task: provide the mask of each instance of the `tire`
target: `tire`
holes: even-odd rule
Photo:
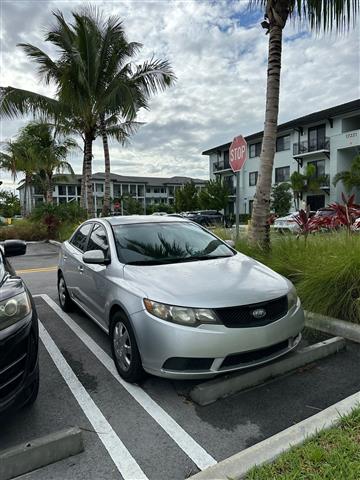
[[[40,384],[39,377],[39,367],[37,367],[36,377],[33,383],[27,388],[32,388],[31,394],[30,395],[24,404],[23,407],[29,407],[34,403],[37,398],[39,390],[39,382]]]
[[[63,276],[61,272],[58,277],[58,295],[60,306],[61,307],[63,311],[68,312],[72,310],[74,305],[71,299],[67,289],[64,277]]]
[[[122,312],[118,311],[113,315],[110,326],[110,337],[112,353],[115,365],[119,374],[122,378],[130,383],[139,383],[145,376],[139,351],[137,345],[133,329],[126,315]]]

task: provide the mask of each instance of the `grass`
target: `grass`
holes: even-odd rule
[[[252,469],[246,476],[246,480],[360,480],[360,408],[356,408],[348,417],[343,417],[338,426],[322,432],[310,439],[300,446],[295,447],[278,457],[273,463]]]
[[[305,308],[318,313],[347,320],[356,323],[360,323],[360,236],[355,234],[350,236],[345,232],[336,232],[312,235],[305,244],[304,238],[297,238],[292,235],[285,235],[281,237],[274,237],[270,253],[248,243],[246,239],[242,239],[236,244],[238,250],[258,260],[291,280],[296,286],[299,295]]]

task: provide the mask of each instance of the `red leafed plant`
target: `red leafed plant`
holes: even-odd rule
[[[298,213],[298,214],[294,216],[293,220],[296,222],[299,227],[300,232],[298,233],[304,235],[306,242],[308,234],[316,231],[323,227],[327,226],[326,223],[326,218],[322,217],[310,217],[308,212],[302,209]]]
[[[349,234],[352,226],[356,220],[356,219],[360,217],[360,205],[355,203],[355,196],[354,194],[347,198],[342,192],[343,205],[337,202],[329,203],[328,209],[333,211],[335,213],[331,218],[331,225],[333,228],[340,227],[344,227],[348,230]]]

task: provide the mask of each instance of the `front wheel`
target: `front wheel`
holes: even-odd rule
[[[110,336],[112,353],[116,368],[122,378],[131,383],[138,383],[144,378],[145,374],[143,369],[140,355],[132,327],[128,319],[125,314],[119,311],[115,313],[112,319],[110,327]]]

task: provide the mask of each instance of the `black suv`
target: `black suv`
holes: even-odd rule
[[[202,210],[198,211],[187,212],[184,217],[197,223],[204,226],[223,225],[224,221],[223,215],[219,212],[215,210]]]
[[[38,343],[39,342],[37,313],[30,293],[21,278],[17,275],[8,261],[8,257],[26,254],[26,243],[19,240],[6,240],[0,248],[0,414],[11,408],[18,408],[34,402],[38,394],[39,384]]]

